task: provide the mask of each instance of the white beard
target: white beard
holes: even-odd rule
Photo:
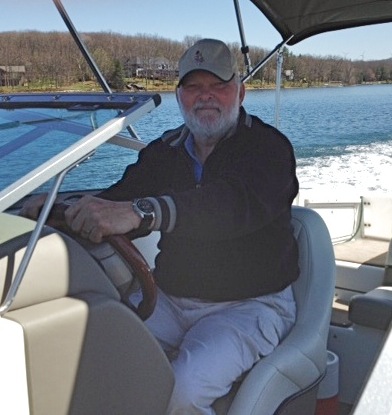
[[[181,102],[179,99],[179,106],[184,119],[185,123],[194,136],[207,141],[217,141],[226,135],[230,130],[236,126],[239,117],[240,99],[238,94],[236,100],[230,109],[224,111],[219,105],[213,101],[203,102],[197,103],[190,111],[186,111],[183,107]],[[211,117],[207,115],[203,116],[199,116],[197,110],[201,108],[209,108],[218,114]]]

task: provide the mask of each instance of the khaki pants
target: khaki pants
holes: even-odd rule
[[[168,415],[214,414],[211,404],[218,398],[228,393],[233,382],[249,369],[263,356],[269,354],[288,333],[295,321],[296,308],[291,285],[281,292],[246,300],[213,303],[201,300],[168,296],[159,290],[156,308],[153,314],[145,323],[161,344],[169,356],[173,356],[172,364],[176,381]],[[140,299],[140,292],[130,298],[136,302]]]

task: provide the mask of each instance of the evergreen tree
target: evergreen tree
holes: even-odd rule
[[[123,67],[121,63],[117,58],[116,60],[114,60],[113,70],[109,77],[108,81],[110,86],[114,89],[119,91],[123,90],[125,85],[124,78],[124,71]]]

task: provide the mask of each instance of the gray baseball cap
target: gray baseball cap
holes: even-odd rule
[[[181,57],[179,63],[179,85],[185,76],[191,72],[198,70],[202,70],[207,71],[215,75],[223,81],[229,81],[233,76],[233,75],[238,73],[237,63],[235,58],[225,43],[219,40],[211,39],[202,39],[189,48]]]

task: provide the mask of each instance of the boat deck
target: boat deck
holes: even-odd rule
[[[349,304],[352,296],[369,291],[374,288],[381,285],[388,285],[385,269],[390,260],[390,256],[389,249],[390,241],[371,238],[358,238],[358,239],[334,245],[335,256],[337,263],[337,273],[336,292],[333,305],[332,320],[332,324],[344,327],[348,327],[352,324],[348,318]]]
[[[360,264],[364,264],[381,267],[385,267],[387,259],[387,255],[389,246],[389,241],[370,238],[360,238],[358,239],[334,245],[335,258],[338,260],[347,261]]]

